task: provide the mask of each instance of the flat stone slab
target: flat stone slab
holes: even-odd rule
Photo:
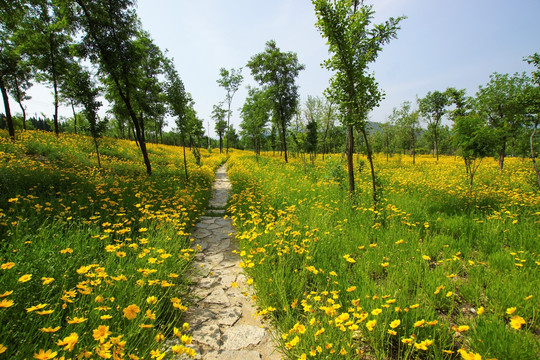
[[[244,350],[234,351],[226,350],[224,351],[212,351],[205,355],[205,360],[261,360],[261,354],[254,350]]]
[[[224,290],[220,287],[214,290],[203,300],[205,303],[222,305],[225,306],[229,306],[230,302],[228,297]]]
[[[241,307],[237,306],[233,307],[225,308],[225,309],[219,313],[218,313],[216,317],[219,324],[222,325],[231,326],[235,324],[241,316],[242,315],[242,311]]]
[[[220,329],[218,325],[214,324],[210,324],[208,325],[204,325],[197,329],[192,332],[193,340],[200,344],[206,345],[214,349],[219,349],[221,342],[221,337],[222,337]]]
[[[239,350],[247,347],[253,345],[258,345],[263,338],[265,334],[265,330],[259,327],[250,325],[238,325],[225,330],[223,336],[224,341],[223,344],[223,349],[228,350]]]

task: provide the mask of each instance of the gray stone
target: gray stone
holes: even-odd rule
[[[219,280],[214,277],[209,277],[211,278],[204,278],[200,279],[197,285],[201,288],[208,289],[215,287]]]
[[[223,349],[228,350],[237,350],[245,348],[251,345],[256,345],[260,343],[265,334],[265,330],[260,327],[248,325],[238,325],[225,330],[223,336],[224,340],[223,345]]]
[[[210,320],[214,320],[217,315],[208,309],[204,308],[189,308],[187,312],[184,315],[184,320],[189,324],[192,329],[196,329],[205,323]]]
[[[191,235],[197,239],[201,239],[206,237],[212,235],[212,232],[203,228],[197,228]]]
[[[204,325],[197,329],[192,332],[193,340],[198,343],[208,346],[214,349],[219,349],[221,344],[221,332],[218,325],[214,324],[207,324],[209,325]]]
[[[206,354],[205,360],[260,360],[261,358],[260,353],[254,350],[244,350],[234,351],[227,350],[223,351],[212,351]]]
[[[236,307],[232,307],[226,308],[219,313],[218,313],[216,317],[219,324],[222,325],[231,326],[235,324],[238,320],[242,314],[242,309],[238,306],[234,306]]]
[[[205,303],[216,304],[225,306],[229,306],[230,302],[226,294],[222,288],[217,288],[213,290],[211,294],[210,294],[203,300]]]

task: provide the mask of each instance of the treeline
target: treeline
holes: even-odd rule
[[[70,1],[40,0],[23,1],[16,0],[0,4],[0,84],[4,105],[4,115],[0,120],[1,127],[8,129],[9,135],[15,141],[15,128],[53,130],[58,134],[62,131],[87,133],[94,137],[98,154],[99,138],[105,134],[135,140],[140,149],[149,175],[152,170],[146,147],[147,141],[164,142],[192,147],[196,152],[199,146],[206,146],[202,121],[195,112],[193,99],[186,89],[173,63],[155,43],[144,29],[136,13],[134,0],[74,0]],[[53,90],[54,114],[50,120],[44,116],[27,118],[25,102],[29,100],[28,90],[37,82],[49,85]],[[60,103],[72,107],[73,118],[61,122],[57,113]],[[98,113],[102,104],[100,100],[103,95],[111,104],[107,117],[101,118]],[[164,133],[166,115],[174,119],[176,128],[168,133]],[[14,105],[20,108],[22,116],[14,117],[11,110]],[[9,96],[16,101],[10,104]]]

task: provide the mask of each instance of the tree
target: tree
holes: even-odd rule
[[[243,80],[242,72],[242,68],[228,70],[224,68],[220,68],[220,77],[217,81],[218,84],[225,89],[227,93],[225,101],[226,101],[228,106],[227,113],[227,129],[230,128],[230,117],[232,113],[231,109],[231,105],[234,95],[240,86]],[[227,130],[227,141],[226,152],[228,155],[229,143],[229,131]]]
[[[58,115],[60,95],[59,90],[60,84],[64,79],[67,73],[69,63],[73,61],[70,51],[70,46],[72,41],[66,21],[64,21],[58,2],[50,0],[39,0],[34,2],[29,8],[24,21],[23,29],[20,33],[21,51],[28,55],[29,60],[38,72],[37,77],[38,81],[50,83],[53,88],[53,96],[54,112],[53,116],[55,133],[59,135],[59,122]]]
[[[227,122],[224,120],[227,115],[228,111],[222,108],[223,103],[221,103],[213,106],[212,118],[215,122],[215,130],[219,137],[219,141],[220,153],[222,153],[223,143],[223,136],[227,128]]]
[[[530,155],[537,178],[538,185],[540,188],[540,173],[536,161],[536,157],[534,149],[534,140],[540,120],[540,54],[536,53],[524,59],[529,63],[537,68],[532,73],[532,78],[534,85],[528,86],[522,94],[522,102],[524,106],[526,119],[527,124],[532,127],[532,132],[530,136]]]
[[[85,117],[89,124],[89,130],[94,142],[98,163],[98,167],[101,168],[101,163],[99,151],[99,139],[106,129],[107,121],[105,120],[99,120],[98,111],[102,104],[97,99],[100,94],[100,90],[92,79],[91,73],[81,67],[76,78],[72,79],[72,95],[75,102],[83,106],[84,110],[83,110]]]
[[[411,111],[411,103],[408,101],[402,103],[400,109],[394,109],[397,115],[395,121],[400,133],[402,133],[405,135],[404,142],[403,142],[407,149],[409,149],[412,157],[412,161],[413,165],[415,164],[416,140],[418,133],[420,125],[419,120],[419,111]]]
[[[334,105],[330,99],[326,98],[322,102],[321,100],[322,105],[321,106],[321,117],[319,118],[320,124],[317,126],[320,128],[324,128],[324,131],[322,135],[322,159],[324,160],[325,155],[329,150],[327,145],[327,141],[328,135],[332,133],[332,129],[334,125],[336,117],[336,113]]]
[[[481,116],[477,114],[470,114],[463,116],[459,116],[455,118],[453,130],[453,141],[464,161],[467,173],[469,177],[469,194],[472,190],[474,177],[483,157],[490,156],[492,149],[493,144],[491,132],[492,131]]]
[[[2,93],[5,115],[9,136],[13,140],[15,140],[15,131],[9,101],[9,97],[8,93],[14,90],[9,86],[14,84],[10,81],[19,70],[19,65],[22,60],[17,42],[14,38],[19,25],[25,14],[25,8],[23,2],[15,0],[8,4],[3,2],[0,6],[0,92]]]
[[[65,4],[66,8],[64,9],[77,27],[84,31],[80,46],[83,54],[100,67],[100,71],[107,77],[106,82],[116,93],[115,99],[121,102],[130,119],[135,131],[135,136],[141,150],[148,175],[152,173],[151,165],[146,146],[144,120],[141,115],[136,112],[136,102],[144,97],[140,93],[141,72],[148,49],[135,43],[140,33],[140,25],[132,0],[77,0]]]
[[[318,124],[322,115],[322,103],[321,99],[309,95],[305,103],[304,116],[306,120],[306,136],[305,151],[310,154],[310,158],[313,164],[317,153],[318,133]]]
[[[246,137],[250,138],[253,145],[253,147],[257,160],[261,150],[261,144],[264,134],[264,130],[270,119],[271,104],[263,90],[250,87],[248,89],[248,95],[241,110],[242,121],[240,125],[242,129],[242,134]]]
[[[262,86],[272,105],[273,116],[272,118],[279,130],[284,153],[284,159],[287,164],[288,161],[287,154],[286,133],[287,127],[292,118],[295,114],[298,102],[298,86],[294,83],[298,73],[306,67],[299,63],[296,53],[292,52],[281,52],[273,39],[266,43],[265,51],[257,54],[253,56],[247,65],[251,69],[251,73],[255,79]]]
[[[349,180],[349,191],[352,195],[355,191],[353,158],[354,144],[353,128],[356,127],[362,133],[371,170],[373,205],[377,209],[377,188],[375,171],[366,128],[368,114],[381,100],[383,95],[376,82],[373,75],[368,73],[368,65],[375,61],[384,44],[395,38],[400,22],[404,17],[392,18],[381,24],[377,24],[370,28],[374,13],[371,6],[359,4],[357,0],[312,0],[318,20],[316,26],[323,36],[328,40],[329,50],[332,54],[331,58],[324,62],[324,66],[334,73],[328,93],[334,102],[339,105],[342,115],[341,121],[347,128],[348,138],[347,157]]]
[[[165,59],[164,66],[166,79],[165,90],[166,99],[168,106],[169,114],[176,118],[175,121],[177,128],[181,134],[183,150],[184,170],[186,180],[189,178],[186,155],[185,151],[184,136],[186,130],[187,114],[187,109],[190,99],[187,93],[186,93],[184,85],[177,71],[174,66],[172,59]]]
[[[433,148],[437,161],[439,160],[439,129],[442,118],[446,112],[446,108],[449,104],[448,94],[444,92],[435,91],[433,93],[429,91],[424,98],[418,99],[419,110],[428,123],[428,130],[431,134],[433,138]]]
[[[480,86],[476,96],[475,105],[479,112],[488,119],[488,123],[494,131],[492,132],[498,148],[499,164],[499,170],[502,171],[505,159],[507,142],[515,133],[519,127],[523,125],[523,115],[524,111],[523,106],[519,100],[521,95],[529,80],[525,74],[514,74],[514,75],[494,73],[490,77],[490,82],[484,86]]]

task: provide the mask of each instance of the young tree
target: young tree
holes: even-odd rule
[[[13,79],[20,70],[19,66],[22,60],[18,43],[15,39],[19,26],[22,21],[26,11],[23,2],[18,0],[14,0],[9,3],[11,4],[3,3],[0,6],[0,92],[2,93],[5,115],[9,136],[13,140],[15,140],[15,131],[9,101],[9,97],[8,93],[12,92]]]
[[[173,64],[173,60],[166,59],[164,63],[165,76],[167,81],[165,85],[165,93],[170,115],[176,118],[175,121],[177,127],[181,134],[183,150],[184,170],[186,180],[189,178],[184,140],[186,129],[188,106],[191,100],[187,93],[186,93],[184,85],[178,73]]]
[[[475,106],[481,114],[487,117],[489,124],[493,130],[493,135],[496,139],[498,149],[499,161],[499,170],[502,171],[505,159],[507,142],[523,124],[523,115],[524,111],[523,106],[519,100],[521,95],[529,80],[525,74],[514,74],[514,75],[494,73],[490,77],[490,82],[484,86],[480,86],[476,96]]]
[[[403,143],[406,149],[409,149],[410,153],[412,157],[412,161],[413,165],[415,164],[416,142],[417,137],[420,126],[419,119],[419,111],[411,111],[411,103],[408,101],[406,101],[401,104],[401,109],[393,109],[397,114],[396,120],[396,125],[398,128],[400,133],[404,134],[404,139]]]
[[[29,8],[20,35],[20,40],[22,44],[22,51],[27,54],[31,63],[38,72],[37,76],[37,80],[51,84],[53,88],[53,96],[54,112],[53,117],[55,134],[59,135],[59,122],[58,115],[60,96],[59,88],[67,73],[69,63],[73,61],[70,51],[70,47],[72,40],[69,34],[68,24],[64,19],[61,13],[61,9],[56,1],[48,0],[36,0]]]
[[[295,114],[298,102],[298,87],[295,83],[295,80],[301,70],[305,68],[303,64],[299,64],[296,53],[292,52],[281,52],[273,39],[266,43],[266,50],[253,56],[247,65],[251,69],[251,73],[263,88],[272,104],[273,116],[272,118],[279,130],[284,153],[284,161],[288,162],[287,154],[286,133],[287,127],[292,118]]]
[[[240,125],[242,129],[242,134],[251,139],[256,156],[257,162],[261,149],[261,144],[264,134],[264,130],[270,119],[271,104],[263,90],[249,87],[248,90],[248,95],[241,110],[242,121]]]
[[[318,136],[318,124],[321,120],[320,119],[322,116],[322,102],[320,98],[311,96],[308,97],[305,103],[304,115],[306,122],[306,136],[305,151],[310,154],[310,158],[312,163],[314,162],[317,152]]]
[[[491,130],[482,117],[476,114],[471,114],[463,116],[455,117],[453,131],[453,141],[464,161],[467,173],[469,177],[469,194],[472,190],[474,177],[479,166],[483,158],[490,155],[492,151],[492,139]]]
[[[99,139],[106,129],[107,121],[105,120],[99,120],[98,111],[102,104],[97,99],[100,94],[100,90],[92,79],[92,74],[81,67],[76,78],[72,80],[72,95],[75,102],[83,106],[83,112],[89,124],[89,130],[93,139],[97,156],[98,163],[98,167],[101,168],[101,163],[99,149]]]
[[[227,129],[230,129],[230,117],[232,113],[231,109],[231,105],[234,95],[240,86],[243,80],[242,72],[242,68],[228,70],[224,68],[220,68],[220,77],[217,81],[218,84],[225,89],[227,93],[225,101],[226,101],[228,106],[227,113]],[[229,131],[227,130],[226,152],[228,155],[229,143]]]
[[[323,162],[325,157],[325,153],[328,153],[329,151],[327,144],[328,135],[332,134],[332,129],[334,125],[336,117],[336,110],[331,100],[325,98],[322,102],[320,122],[318,126],[320,128],[324,128],[322,136],[322,156]]]
[[[424,98],[418,99],[419,110],[426,120],[428,124],[428,130],[431,134],[433,138],[433,144],[434,154],[438,162],[439,158],[439,130],[442,118],[446,112],[446,108],[449,104],[448,94],[445,92],[433,91],[435,92],[428,92]]]
[[[374,13],[371,6],[365,5],[357,0],[312,0],[317,18],[316,27],[327,40],[332,57],[324,62],[324,66],[335,73],[332,78],[329,93],[330,97],[339,105],[342,115],[342,123],[347,126],[348,138],[347,156],[349,179],[349,190],[351,194],[355,192],[353,158],[354,144],[353,127],[359,129],[363,136],[371,171],[374,209],[377,209],[377,192],[375,171],[366,128],[368,114],[381,100],[383,95],[376,82],[373,75],[368,73],[368,65],[375,61],[384,44],[395,38],[400,22],[404,17],[392,18],[381,24],[377,24],[370,28]]]
[[[540,54],[536,53],[524,59],[533,66],[535,66],[536,70],[532,72],[532,84],[526,88],[522,95],[522,102],[524,106],[526,116],[525,120],[527,125],[532,126],[532,132],[530,136],[530,155],[537,178],[538,185],[540,188],[540,172],[536,160],[536,155],[534,149],[534,141],[538,125],[540,122]]]
[[[148,55],[146,47],[137,44],[136,40],[140,34],[140,22],[136,14],[133,0],[74,0],[74,2],[65,3],[65,10],[73,20],[75,25],[83,31],[81,46],[83,53],[92,61],[100,66],[100,70],[107,78],[106,83],[118,94],[114,98],[120,101],[128,114],[135,131],[135,136],[141,150],[148,175],[152,173],[151,165],[146,146],[144,120],[141,114],[137,114],[137,102],[143,99],[141,84],[142,68]]]
[[[213,105],[212,118],[215,122],[215,130],[219,137],[219,141],[220,153],[222,153],[223,143],[223,136],[227,128],[227,122],[225,121],[228,111],[222,108],[223,103],[219,103],[218,105]]]

